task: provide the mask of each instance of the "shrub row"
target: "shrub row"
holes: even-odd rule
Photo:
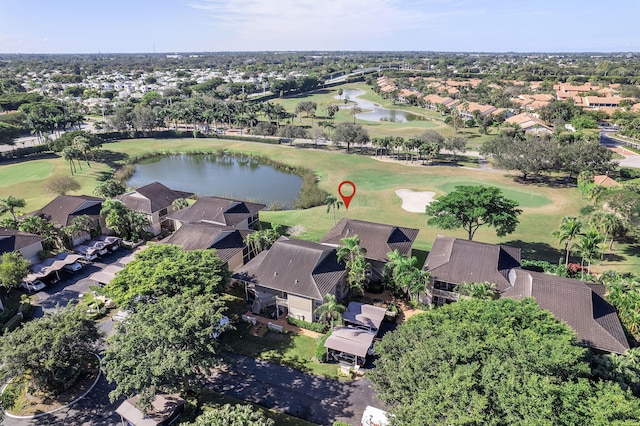
[[[319,323],[314,323],[301,320],[288,316],[287,318],[287,322],[292,325],[298,326],[298,327],[319,333],[324,333],[326,329],[326,325]]]

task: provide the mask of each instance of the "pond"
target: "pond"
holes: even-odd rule
[[[135,188],[157,181],[172,189],[192,192],[204,196],[217,196],[267,204],[277,203],[288,209],[292,208],[300,192],[302,184],[302,178],[296,174],[279,170],[269,165],[262,164],[258,159],[248,156],[242,156],[209,154],[190,154],[188,155],[173,155],[150,158],[137,163],[135,172],[127,184]]]
[[[359,98],[366,91],[355,89],[348,89],[343,91],[343,94],[334,96],[335,99],[348,100],[356,103],[358,107],[366,111],[355,115],[357,119],[369,121],[407,122],[410,121],[426,121],[425,117],[408,112],[394,109],[389,109],[383,108],[374,102]],[[340,105],[340,109],[351,109],[353,105],[348,103],[347,105]]]

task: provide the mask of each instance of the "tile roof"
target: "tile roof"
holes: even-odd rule
[[[253,231],[218,225],[214,224],[200,223],[192,224],[188,223],[182,225],[176,232],[162,241],[162,243],[179,245],[185,250],[212,249],[216,249],[218,255],[223,261],[227,262],[235,255],[244,249],[246,236]]]
[[[9,228],[0,228],[0,254],[16,251],[42,241],[45,239],[41,236]]]
[[[533,115],[525,112],[512,116],[505,120],[505,123],[516,124],[520,126],[524,130],[531,128],[538,127],[542,127],[550,130],[550,128],[545,122]]]
[[[358,235],[360,240],[360,244],[366,251],[366,258],[386,262],[388,253],[396,249],[402,254],[407,255],[411,252],[411,248],[419,232],[418,229],[402,227],[347,218],[343,218],[326,234],[320,240],[321,243],[333,245],[341,245],[341,239]]]
[[[533,297],[541,308],[549,311],[558,319],[566,323],[576,332],[578,340],[588,346],[601,350],[618,353],[623,353],[630,348],[614,307],[604,300],[605,289],[603,285],[519,269],[514,269],[514,286],[506,290],[501,296],[519,300],[526,297]]]
[[[158,182],[154,182],[127,193],[118,196],[115,198],[134,210],[143,212],[149,214],[159,211],[170,206],[176,199],[192,197],[194,193],[173,190]]]
[[[494,283],[500,292],[511,286],[508,279],[509,270],[520,266],[520,248],[476,242],[438,235],[426,260],[424,269],[430,272],[433,278],[442,281],[453,283],[466,283],[488,281]]]
[[[261,253],[249,262],[235,274],[233,278],[271,289],[323,301],[325,295],[331,292],[344,276],[346,272],[344,265],[338,261],[335,248],[313,242],[282,237],[269,249]]]
[[[70,225],[74,217],[84,215],[95,216],[99,216],[103,199],[96,197],[83,195],[79,196],[63,195],[59,195],[41,209],[30,213],[31,216],[40,216],[48,221],[63,227]]]
[[[253,203],[218,197],[200,197],[193,205],[172,213],[167,217],[184,223],[194,223],[204,221],[229,226],[233,226],[252,216],[259,211],[265,208],[266,204]]]
[[[602,186],[611,187],[617,187],[621,186],[621,184],[613,179],[606,175],[596,175],[598,176],[594,176],[594,184]]]

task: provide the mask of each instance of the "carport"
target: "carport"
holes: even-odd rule
[[[64,266],[72,264],[76,262],[82,258],[82,256],[64,252],[65,253],[60,253],[53,257],[46,259],[42,262],[31,267],[32,273],[27,275],[24,281],[31,282],[46,277],[55,272],[57,277],[60,278],[58,273]]]
[[[385,308],[353,301],[348,304],[347,309],[343,314],[343,318],[346,324],[351,324],[358,327],[363,327],[375,333],[379,328],[386,314],[386,308]]]
[[[105,285],[115,278],[115,275],[119,272],[125,268],[115,265],[108,265],[102,270],[91,274],[88,278],[100,284]]]
[[[360,365],[364,364],[369,351],[372,346],[376,333],[374,332],[357,328],[345,327],[341,327],[333,330],[331,335],[327,338],[324,345],[327,350],[327,354],[328,358],[338,361],[346,361],[355,364]]]

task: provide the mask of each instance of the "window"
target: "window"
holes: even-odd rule
[[[166,216],[168,212],[167,208],[165,208],[159,211],[159,216],[162,217]]]
[[[437,281],[434,281],[434,289],[442,290],[452,292],[457,292],[458,286],[457,284],[440,281],[435,280]]]

